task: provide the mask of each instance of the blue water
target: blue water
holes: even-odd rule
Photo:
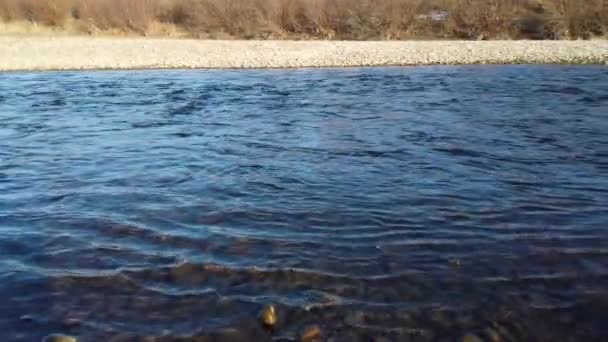
[[[0,73],[0,341],[36,341],[55,331],[80,337],[79,341],[107,341],[111,339],[172,341],[187,336],[208,340],[296,340],[304,326],[318,325],[327,341],[372,341],[381,337],[391,341],[456,341],[468,332],[488,341],[576,341],[607,340],[608,278],[608,68],[596,66],[454,66],[446,67],[244,71],[157,71]],[[276,304],[281,319],[271,331],[259,324],[258,313],[267,304]]]

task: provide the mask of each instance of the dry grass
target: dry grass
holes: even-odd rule
[[[51,26],[61,26],[71,14],[73,4],[73,0],[54,0],[50,1],[36,0],[0,0],[0,17],[6,21],[19,20],[25,20]]]
[[[119,29],[144,35],[155,20],[157,1],[153,0],[80,0],[75,2],[74,11],[74,16],[83,23],[84,28],[89,32],[101,31],[105,31],[113,29]]]
[[[77,23],[80,32],[92,34],[101,33],[126,33],[142,35],[158,34],[170,36],[184,32],[193,37],[207,38],[228,37],[253,39],[401,39],[437,38],[442,39],[509,39],[526,38],[541,39],[570,38],[589,38],[595,36],[605,36],[608,32],[608,0],[0,0],[0,18],[6,22],[25,21],[55,27],[63,27],[66,22]],[[419,17],[433,11],[446,11],[450,14],[446,20],[436,21]]]

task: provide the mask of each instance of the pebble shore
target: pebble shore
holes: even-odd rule
[[[572,41],[236,41],[141,38],[103,37],[41,37],[5,36],[0,38],[0,71],[53,70],[101,69],[208,68],[279,68],[334,67],[458,64],[510,64],[532,63],[608,64],[608,40]]]

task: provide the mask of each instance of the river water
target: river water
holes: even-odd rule
[[[15,73],[0,73],[0,341],[37,341],[51,332],[78,336],[80,341],[184,341],[193,336],[202,340],[297,341],[303,328],[317,324],[327,341],[459,341],[467,334],[488,341],[596,341],[608,339],[608,68],[597,66],[448,66],[442,67],[221,71],[193,70]],[[259,324],[259,312],[268,304],[275,304],[280,318],[273,330]]]

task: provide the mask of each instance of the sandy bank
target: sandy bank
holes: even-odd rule
[[[578,41],[384,41],[380,42],[330,41],[241,41],[185,40],[134,38],[54,37],[7,37],[0,37],[0,70],[6,71],[29,70],[102,69],[175,68],[269,68],[302,67],[363,66],[449,64],[472,64],[485,63],[500,64],[523,63],[608,63],[608,40]]]

